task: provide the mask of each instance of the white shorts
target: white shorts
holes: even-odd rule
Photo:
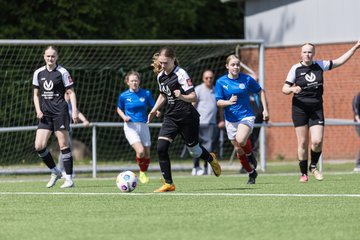
[[[151,145],[151,141],[149,128],[147,124],[146,123],[138,122],[125,122],[124,125],[124,131],[126,138],[131,146],[135,143],[140,142],[142,143],[144,147],[150,147]]]
[[[225,125],[227,133],[227,135],[229,140],[234,140],[236,139],[236,135],[237,129],[239,124],[243,124],[248,126],[251,128],[251,132],[254,127],[255,117],[255,116],[250,116],[252,117],[246,117],[242,119],[243,120],[237,122],[233,122],[225,121]]]

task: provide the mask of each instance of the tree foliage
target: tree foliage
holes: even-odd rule
[[[7,39],[178,39],[201,38],[243,38],[243,16],[236,3],[222,3],[218,0],[175,0],[171,1],[157,0],[77,0],[73,1],[61,0],[42,0],[32,1],[16,0],[10,1],[0,0],[0,10],[1,14],[0,23],[2,27],[0,31],[0,38]]]

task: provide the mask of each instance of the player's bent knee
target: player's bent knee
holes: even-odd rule
[[[187,146],[188,149],[190,154],[192,157],[197,158],[201,156],[202,152],[202,150],[200,146],[199,147],[199,143],[198,143],[194,146]]]
[[[36,142],[34,147],[37,152],[38,152],[46,148],[46,145],[38,144],[37,145]]]
[[[141,158],[145,157],[145,152],[137,152],[136,155],[136,157]]]

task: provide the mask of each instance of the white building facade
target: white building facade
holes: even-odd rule
[[[244,14],[245,16],[245,39],[265,39],[265,45],[270,47],[298,45],[307,42],[311,42],[317,44],[323,44],[349,42],[357,41],[360,37],[360,0],[260,0],[245,0]]]

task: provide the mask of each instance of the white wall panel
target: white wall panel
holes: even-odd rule
[[[245,15],[245,37],[248,39],[264,39],[267,46],[281,46],[301,44],[305,42],[322,43],[327,43],[350,42],[360,39],[360,0],[259,0],[253,0],[251,1],[246,1]]]

